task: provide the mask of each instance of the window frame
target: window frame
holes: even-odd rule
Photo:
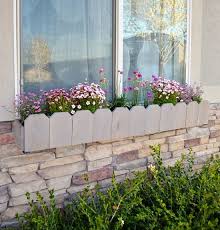
[[[112,11],[113,15],[112,20],[112,77],[112,98],[118,97],[122,95],[123,91],[123,82],[120,75],[119,70],[123,72],[123,33],[120,31],[123,30],[123,22],[121,18],[121,14],[123,9],[123,0],[112,0]],[[22,91],[23,86],[22,69],[22,34],[21,27],[22,23],[21,6],[21,0],[13,0],[13,11],[14,19],[13,17],[14,25],[14,60],[15,88],[15,95],[19,95]],[[187,31],[186,54],[185,62],[186,66],[186,72],[185,79],[186,83],[191,83],[191,53],[192,49],[191,45],[192,25],[192,0],[187,0]]]

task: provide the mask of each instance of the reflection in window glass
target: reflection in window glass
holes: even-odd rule
[[[22,63],[24,86],[24,91],[31,91],[38,92],[40,89],[45,90],[58,87],[62,87],[67,88],[73,85],[86,80],[90,82],[99,82],[99,69],[103,67],[109,79],[109,94],[111,93],[112,77],[112,1],[108,0],[22,0]]]
[[[123,0],[123,56],[124,85],[126,82],[128,77],[132,76],[133,71],[140,71],[145,79],[150,79],[153,74],[158,74],[167,78],[177,80],[181,82],[185,80],[186,71],[185,66],[187,31],[187,0]]]

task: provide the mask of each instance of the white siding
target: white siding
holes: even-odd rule
[[[13,45],[13,0],[0,0],[0,121],[6,121],[13,120],[14,118],[13,108],[15,89],[14,66],[14,59],[13,54],[14,50]]]

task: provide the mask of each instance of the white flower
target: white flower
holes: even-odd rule
[[[63,109],[62,106],[59,106],[59,109],[62,110]]]
[[[90,105],[90,101],[86,101],[86,105]]]
[[[75,112],[73,109],[71,112],[72,116]]]
[[[76,106],[73,104],[72,107],[74,110]]]
[[[81,105],[78,105],[77,108],[80,109],[82,108]]]
[[[94,100],[92,104],[95,105],[96,103]]]
[[[169,99],[169,96],[166,96],[166,99]]]

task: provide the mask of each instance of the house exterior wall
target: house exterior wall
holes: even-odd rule
[[[116,180],[119,182],[132,175],[133,172],[144,170],[149,164],[153,163],[150,147],[150,145],[161,144],[161,155],[166,166],[173,165],[176,161],[181,159],[182,153],[188,153],[190,146],[194,152],[195,160],[194,170],[200,169],[209,157],[220,155],[220,106],[212,103],[210,112],[208,125],[203,126],[157,133],[150,135],[120,139],[116,141],[104,142],[98,142],[84,145],[84,144],[41,151],[28,154],[24,154],[21,150],[15,143],[14,133],[12,131],[12,122],[4,122],[0,123],[0,227],[13,223],[12,219],[16,213],[21,213],[28,210],[25,193],[30,192],[34,197],[36,191],[40,191],[44,197],[48,198],[48,189],[54,189],[56,198],[58,204],[62,205],[64,201],[83,189],[89,185],[92,189],[98,182],[104,188],[110,184],[113,171],[115,172]]]
[[[13,19],[13,0],[1,0],[0,3],[0,121],[9,121],[14,119],[13,106],[15,95],[15,87],[14,64],[14,54]]]
[[[192,0],[192,7],[191,38],[190,67],[189,80],[191,83],[196,82],[201,82],[204,88],[205,94],[205,98],[213,102],[220,102],[220,94],[219,59],[220,55],[219,46],[219,40],[220,32],[218,33],[220,26],[220,4],[219,0]],[[13,107],[16,84],[15,86],[14,45],[14,25],[13,4],[15,4],[17,0],[0,0],[0,11],[1,9],[0,18],[0,48],[1,52],[0,59],[0,104],[0,121],[9,121],[14,119]]]
[[[201,79],[201,83],[203,84],[206,98],[213,102],[220,102],[220,73],[219,69],[220,59],[220,6],[220,0],[204,0],[203,2],[202,33],[202,44]]]

